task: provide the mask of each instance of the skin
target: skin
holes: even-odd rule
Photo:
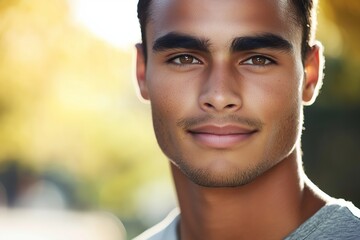
[[[284,238],[325,204],[329,199],[306,178],[301,165],[300,141],[303,118],[303,105],[312,103],[316,96],[316,90],[320,84],[322,48],[315,43],[303,63],[301,56],[301,27],[292,21],[291,8],[287,1],[235,0],[220,1],[212,0],[155,0],[152,7],[152,17],[147,26],[148,58],[144,59],[141,45],[137,45],[137,77],[141,96],[151,103],[154,127],[159,146],[170,161],[181,210],[179,233],[182,239],[277,239]],[[238,44],[240,39],[245,39],[252,44]],[[264,41],[270,37],[276,36],[276,40]],[[279,42],[273,47],[272,42]]]

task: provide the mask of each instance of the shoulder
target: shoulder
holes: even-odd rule
[[[328,227],[332,227],[334,234],[338,234],[340,236],[347,237],[345,236],[352,237],[350,236],[358,237],[355,239],[360,239],[360,210],[356,207],[350,202],[347,202],[343,200],[339,200],[334,204],[335,208],[333,212],[329,217],[328,221]]]
[[[326,205],[322,208],[313,216],[309,219],[303,224],[292,234],[286,240],[295,239],[360,239],[360,210],[351,203],[340,199],[335,199]]]
[[[178,209],[175,209],[162,221],[153,227],[147,230],[132,240],[177,240],[177,226],[180,218],[180,214]]]
[[[327,212],[327,219],[325,219],[324,225],[325,227],[327,222],[328,226],[329,227],[333,227],[338,229],[336,230],[342,230],[338,228],[344,228],[344,230],[348,228],[356,227],[357,230],[360,237],[360,210],[351,203],[341,199],[339,199],[332,202],[323,208],[324,212]],[[331,225],[334,224],[334,226]]]

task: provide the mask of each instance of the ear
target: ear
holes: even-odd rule
[[[143,50],[143,45],[141,44],[136,44],[136,53],[137,51],[136,60],[136,76],[139,89],[139,92],[143,100],[149,100],[148,87],[147,89],[146,78],[146,61]]]
[[[323,82],[323,72],[324,64],[323,47],[320,42],[316,42],[311,48],[306,57],[305,64],[304,69],[305,67],[305,72],[302,95],[303,105],[311,105],[315,101]]]

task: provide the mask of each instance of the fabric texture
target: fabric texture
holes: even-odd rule
[[[346,240],[356,240],[360,239],[360,210],[355,207],[352,203],[341,200],[337,200],[328,204],[322,208],[285,239],[288,240],[300,240],[304,239],[309,240],[317,239],[328,240]]]
[[[339,199],[340,200],[334,200],[323,207],[310,218],[301,225],[292,233],[284,240],[319,240],[317,239],[326,240],[356,240],[360,239],[360,210],[357,208],[350,202]],[[134,239],[135,240],[179,240],[177,237],[177,227],[180,220],[180,215],[179,210],[175,210],[168,215],[163,221]]]

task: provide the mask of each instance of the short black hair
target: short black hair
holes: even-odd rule
[[[150,7],[152,0],[139,0],[138,2],[137,9],[138,17],[140,25],[141,33],[141,35],[143,50],[145,58],[146,60],[147,58],[147,51],[146,26],[148,22],[148,20],[150,16]]]
[[[294,10],[294,14],[295,20],[302,28],[302,40],[301,47],[302,59],[304,60],[310,48],[311,44],[315,37],[315,34],[317,22],[317,10],[318,0],[290,0]],[[137,7],[138,17],[140,25],[142,42],[145,59],[147,58],[147,51],[146,26],[149,20],[151,13],[150,6],[153,0],[139,0]]]
[[[302,42],[301,49],[302,55],[303,61],[311,47],[313,40],[314,42],[317,23],[317,14],[318,0],[291,0],[292,5],[295,12],[294,13],[295,19],[299,24],[302,28]]]

